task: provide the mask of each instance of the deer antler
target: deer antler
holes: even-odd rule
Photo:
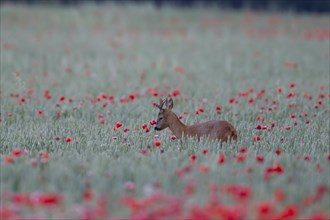
[[[160,99],[160,100],[159,104],[155,104],[155,106],[161,110],[163,107],[166,101],[165,99]]]

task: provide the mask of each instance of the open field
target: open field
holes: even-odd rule
[[[1,81],[0,150],[1,166],[0,219],[258,219],[328,219],[330,215],[330,191],[329,56],[329,15],[299,15],[288,13],[235,12],[210,9],[179,9],[164,8],[161,12],[149,6],[83,6],[75,8],[64,8],[40,6],[29,7],[2,5],[0,12]],[[182,122],[189,124],[215,119],[228,120],[236,127],[239,137],[237,142],[220,145],[205,138],[179,141],[168,131],[155,132],[152,125],[159,111],[152,105],[167,96],[174,98],[173,111],[182,117]]]

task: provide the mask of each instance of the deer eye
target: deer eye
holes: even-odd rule
[[[163,117],[159,117],[159,121],[164,119],[163,118]]]

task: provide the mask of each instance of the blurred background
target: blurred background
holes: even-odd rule
[[[48,0],[50,1],[42,0],[1,0],[0,3],[11,3],[30,4],[28,5],[37,4],[45,4],[66,5],[70,6],[88,3],[104,4],[109,2],[121,4],[134,3],[138,4],[143,3],[151,3],[160,9],[165,6],[186,7],[202,6],[213,7],[217,7],[233,9],[242,9],[265,10],[276,10],[274,11],[282,10],[300,12],[325,13],[330,13],[330,0],[203,0],[205,1],[199,0],[96,0],[92,1],[72,0]]]

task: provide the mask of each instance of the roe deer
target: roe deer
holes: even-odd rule
[[[233,140],[237,140],[237,132],[235,129],[228,121],[214,120],[202,123],[195,124],[190,126],[188,126],[182,123],[174,112],[172,112],[173,104],[173,98],[167,99],[164,100],[160,99],[160,103],[155,106],[160,109],[155,127],[155,130],[159,131],[169,127],[169,128],[177,138],[181,138],[182,136],[187,137],[195,137],[199,138],[203,136],[215,140],[219,140],[222,142],[226,142],[229,138],[229,141]],[[163,108],[165,103],[166,109]]]

